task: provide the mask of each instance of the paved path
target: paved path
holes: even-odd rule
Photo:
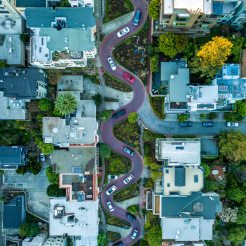
[[[139,197],[137,196],[123,201],[121,202],[116,202],[117,205],[125,209],[126,209],[130,206],[135,205],[139,203]]]
[[[101,194],[101,203],[104,209],[114,216],[121,220],[126,221],[131,224],[131,232],[119,242],[114,243],[113,245],[120,245],[129,246],[134,244],[142,237],[143,227],[141,220],[137,217],[135,221],[130,221],[126,216],[126,210],[114,203],[113,194],[107,195],[106,192],[112,185],[116,186],[117,190],[120,190],[133,183],[137,182],[141,177],[143,169],[143,158],[138,152],[134,151],[133,157],[123,151],[123,150],[126,145],[114,137],[113,130],[114,125],[122,121],[127,119],[128,114],[132,112],[137,112],[143,103],[145,98],[145,89],[141,80],[135,76],[135,82],[132,84],[123,79],[123,74],[126,70],[118,64],[116,64],[117,68],[113,71],[107,61],[109,57],[112,57],[113,48],[124,39],[125,39],[137,32],[144,24],[148,16],[145,0],[132,0],[135,9],[140,9],[142,16],[138,26],[133,25],[132,20],[128,24],[122,26],[104,37],[99,49],[99,55],[101,63],[106,71],[110,73],[113,76],[121,80],[130,85],[134,93],[134,96],[130,103],[124,106],[125,113],[123,116],[115,118],[111,118],[101,123],[101,136],[103,141],[111,147],[113,151],[118,153],[130,159],[132,166],[130,172],[107,185]],[[126,26],[129,26],[130,32],[124,36],[120,38],[117,37],[117,32]],[[122,182],[129,174],[130,173],[135,177],[127,185]],[[109,211],[107,204],[110,201],[114,208],[114,211]],[[132,239],[133,230],[138,230],[136,237]]]
[[[166,135],[197,135],[206,136],[217,135],[226,130],[238,130],[246,134],[246,121],[240,122],[239,127],[234,128],[228,127],[227,127],[225,122],[221,122],[215,121],[213,125],[213,127],[202,127],[202,126],[201,122],[193,122],[193,123],[192,127],[180,127],[178,122],[176,121],[166,121],[159,119],[153,111],[150,105],[148,97],[145,97],[145,99],[144,103],[138,112],[139,116],[139,117],[143,123],[150,131]]]

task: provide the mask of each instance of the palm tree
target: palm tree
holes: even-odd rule
[[[62,93],[58,95],[55,102],[55,110],[59,112],[60,114],[65,115],[66,115],[75,111],[77,106],[77,102],[75,97],[70,93]]]

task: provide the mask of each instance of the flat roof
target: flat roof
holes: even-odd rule
[[[173,139],[167,138],[165,139],[156,139],[156,156],[158,160],[168,160],[168,164],[169,166],[176,165],[200,165],[200,154],[201,148],[200,139]]]
[[[26,154],[27,150],[25,147],[19,146],[0,146],[0,167],[3,166],[11,166],[13,165],[22,166],[26,164],[25,161]]]
[[[50,203],[49,232],[51,236],[61,236],[67,233],[70,236],[80,236],[85,245],[97,245],[98,227],[99,223],[98,212],[98,200],[94,201],[81,201],[83,202],[71,201],[73,202],[66,201],[66,198],[51,198]]]
[[[83,93],[83,76],[81,75],[69,75],[65,76],[61,76],[61,77],[57,84],[57,91],[78,91],[82,93]]]
[[[161,219],[162,231],[162,239],[166,240],[171,239],[169,240],[182,241],[191,241],[210,240],[212,239],[212,235],[214,220],[205,220],[201,218],[163,218]]]
[[[55,150],[51,155],[51,163],[56,166],[56,172],[59,173],[73,173],[77,171],[75,170],[79,170],[79,173],[83,173],[87,172],[91,174],[95,172],[96,147],[72,147],[67,150]]]
[[[170,193],[177,193],[181,195],[190,195],[192,191],[193,192],[200,191],[203,187],[203,171],[204,170],[199,167],[183,167],[177,166],[179,167],[164,167],[163,170],[163,194],[166,195],[170,195]]]

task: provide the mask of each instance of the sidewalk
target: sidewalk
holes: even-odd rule
[[[133,205],[137,205],[139,202],[139,197],[137,196],[123,201],[121,202],[116,202],[117,205],[125,209],[128,209],[126,208]]]

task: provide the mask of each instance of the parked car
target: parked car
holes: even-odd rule
[[[192,122],[188,121],[183,121],[185,122],[180,122],[179,125],[181,127],[191,127],[192,126]]]
[[[108,201],[107,204],[109,211],[112,211],[110,212],[114,211],[114,209],[110,201]]]
[[[122,241],[120,241],[118,242],[113,244],[113,246],[124,246],[124,245]]]
[[[132,75],[126,72],[124,74],[123,72],[123,77],[128,81],[131,83],[134,83],[135,79]]]
[[[107,195],[111,195],[116,189],[117,191],[117,187],[114,185],[110,187],[106,192]]]
[[[137,25],[135,26],[139,25],[139,24],[141,17],[141,11],[140,10],[136,10],[133,21],[133,25]]]
[[[45,157],[46,156],[42,153],[40,153],[40,161],[43,162],[46,160]]]
[[[137,218],[133,215],[127,212],[126,215],[127,218],[131,221],[135,221],[136,219]]]
[[[123,36],[128,33],[129,33],[130,30],[129,27],[126,27],[124,28],[118,32],[117,31],[117,35],[119,38]]]
[[[113,71],[116,70],[116,66],[112,58],[110,56],[108,59],[108,62],[110,66]]]
[[[239,123],[237,122],[228,122],[225,124],[229,127],[238,127],[239,125]]]
[[[202,122],[202,126],[205,127],[213,127],[213,122]]]
[[[131,180],[133,180],[134,177],[131,173],[125,180],[124,178],[124,182],[123,180],[124,184],[128,184]]]
[[[123,151],[131,156],[135,155],[134,154],[134,151],[125,146],[123,150]]]
[[[115,119],[116,119],[126,114],[126,113],[125,109],[121,109],[123,110],[120,110],[112,114],[112,118]]]
[[[132,237],[131,237],[133,240],[137,237],[138,233],[138,229],[135,229],[133,232]]]

